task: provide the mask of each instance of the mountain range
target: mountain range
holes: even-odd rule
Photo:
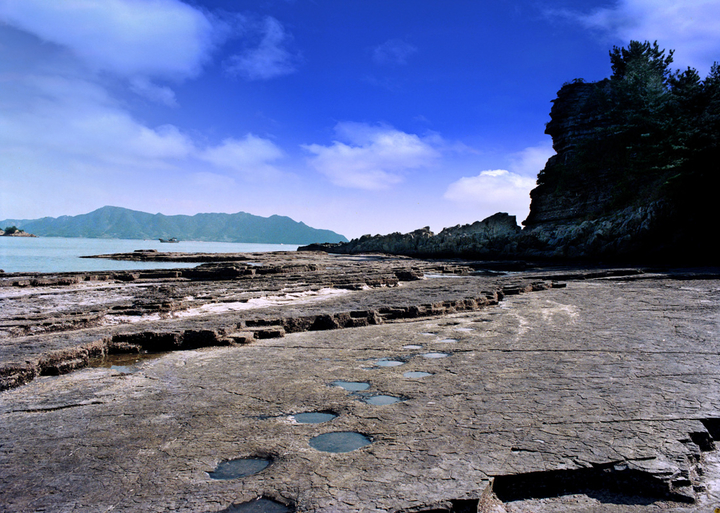
[[[59,237],[137,239],[177,238],[181,240],[281,244],[307,244],[319,242],[346,242],[347,238],[333,231],[313,228],[287,217],[275,215],[263,217],[241,212],[232,214],[216,213],[202,213],[191,216],[154,214],[111,206],[106,206],[86,214],[73,216],[49,217],[31,220],[6,219],[0,222],[0,227],[13,226],[38,236]]]

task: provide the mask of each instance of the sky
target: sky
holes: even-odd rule
[[[720,57],[720,0],[263,0],[0,0],[0,219],[29,219],[83,214],[106,205],[168,215],[242,211],[261,216],[282,215],[353,238],[366,234],[405,233],[428,225],[437,234],[442,228],[478,221],[500,211],[525,219],[538,172],[553,153],[551,138],[543,133],[553,100],[562,84],[579,77],[591,82],[610,76],[609,50],[636,40],[657,41],[662,48],[675,49],[675,68],[695,67],[703,77]]]

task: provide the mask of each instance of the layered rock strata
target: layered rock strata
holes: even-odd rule
[[[192,269],[79,273],[64,273],[60,275],[8,274],[0,277],[0,309],[4,314],[0,322],[0,390],[22,385],[38,376],[62,374],[87,365],[91,359],[115,353],[184,350],[212,346],[243,345],[259,339],[282,337],[287,333],[347,328],[475,310],[497,303],[505,295],[553,287],[552,281],[542,280],[513,282],[506,278],[480,277],[461,279],[477,272],[471,266],[448,262],[431,262],[393,257],[344,258],[304,253],[236,255],[236,262],[200,265]],[[439,289],[426,281],[425,276],[454,276],[453,287]],[[192,256],[173,255],[188,261]]]

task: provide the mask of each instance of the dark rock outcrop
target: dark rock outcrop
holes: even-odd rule
[[[22,230],[10,231],[5,231],[0,229],[0,236],[9,237],[36,237],[36,235],[29,233],[26,232]]]
[[[515,216],[511,216],[506,213],[497,213],[487,219],[470,224],[446,228],[436,235],[427,227],[405,234],[395,233],[388,235],[364,236],[346,243],[334,244],[316,244],[299,248],[302,251],[323,251],[346,254],[371,253],[375,252],[418,257],[439,257],[487,258],[499,255],[510,255],[516,252],[517,238],[522,229],[517,225]]]
[[[480,258],[502,260],[539,260],[634,261],[647,263],[712,264],[712,248],[707,235],[712,214],[709,209],[713,179],[704,193],[692,182],[697,162],[660,164],[654,162],[639,170],[643,163],[634,161],[626,154],[616,158],[613,152],[627,151],[622,145],[630,130],[616,114],[612,115],[608,99],[613,97],[613,81],[606,79],[595,83],[577,81],[563,85],[554,101],[546,131],[552,138],[556,155],[552,156],[538,176],[538,186],[531,191],[531,208],[522,230],[513,217],[501,212],[474,224],[444,229],[436,236],[427,227],[407,234],[364,236],[346,243],[305,246],[299,249],[349,254],[375,252],[424,257]],[[647,134],[642,134],[636,137],[641,141]]]
[[[609,122],[597,113],[595,107],[595,97],[606,89],[608,80],[597,83],[574,82],[565,85],[559,90],[550,113],[551,120],[546,126],[545,133],[551,136],[556,155],[550,157],[544,169],[538,175],[538,186],[530,192],[532,201],[529,216],[523,223],[527,228],[549,224],[574,222],[602,215],[612,204],[614,195],[615,181],[609,169],[601,167],[591,174],[577,172],[568,178],[564,168],[572,168],[579,144],[595,138],[598,130],[607,128]]]

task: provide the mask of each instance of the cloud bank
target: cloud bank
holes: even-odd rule
[[[32,34],[45,41],[64,47],[93,69],[128,77],[187,78],[198,74],[214,46],[216,33],[212,21],[202,12],[176,0],[104,0],[100,2],[76,1],[49,2],[40,0],[1,0],[0,5],[0,19],[12,26]]]
[[[271,164],[284,156],[283,151],[269,140],[258,137],[252,134],[247,134],[243,139],[230,138],[223,141],[220,145],[208,148],[197,153],[198,158],[212,164],[219,169],[231,171],[233,175],[238,176],[250,181],[276,180],[283,174]]]
[[[80,201],[94,207],[110,202],[141,205],[151,197],[168,196],[195,180],[227,189],[227,182],[255,183],[288,175],[275,166],[285,155],[272,141],[250,133],[212,143],[170,124],[152,126],[131,113],[122,94],[128,91],[169,107],[178,105],[173,89],[157,82],[187,80],[199,75],[218,41],[229,35],[230,26],[177,0],[104,0],[100,2],[69,0],[61,2],[0,0],[0,29],[2,37],[1,51],[6,63],[0,81],[0,186],[14,194],[2,194],[3,209],[32,212],[44,208],[35,199],[42,188],[65,192],[71,182],[75,209]],[[43,193],[59,202],[67,201],[55,194]]]
[[[317,144],[304,145],[303,148],[314,155],[309,161],[310,166],[327,177],[333,184],[343,187],[371,190],[384,189],[403,181],[407,171],[429,166],[441,156],[431,143],[414,134],[409,134],[384,125],[375,126],[362,123],[343,122],[336,125],[335,130],[338,139],[329,146],[324,146]]]

